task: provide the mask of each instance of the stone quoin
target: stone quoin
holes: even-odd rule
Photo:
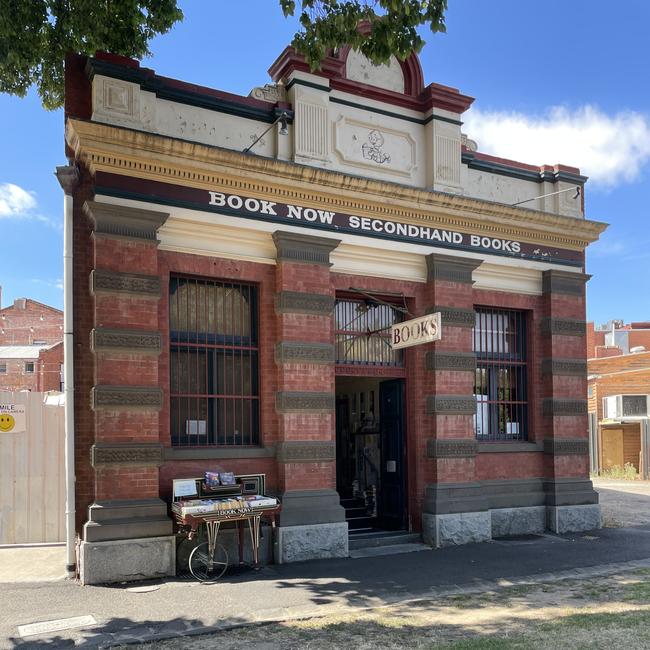
[[[106,53],[66,58],[65,155],[79,182],[64,188],[72,199],[76,514],[80,571],[84,583],[143,579],[176,573],[176,530],[170,509],[173,481],[231,472],[283,501],[275,535],[265,524],[260,554],[264,561],[285,562],[347,556],[351,545],[386,531],[416,534],[433,548],[490,539],[500,535],[588,529],[600,525],[599,501],[589,479],[585,373],[556,373],[558,366],[585,367],[585,251],[606,226],[584,218],[584,176],[574,167],[524,164],[487,155],[461,130],[463,114],[474,100],[453,88],[425,83],[417,55],[378,68],[348,48],[328,54],[317,74],[289,46],[270,67],[272,82],[243,96],[169,79],[133,61]],[[220,536],[236,557],[235,533],[226,527]],[[280,133],[279,117],[286,119],[289,136]]]

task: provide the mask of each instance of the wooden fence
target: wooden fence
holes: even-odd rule
[[[25,405],[26,426],[23,432],[0,432],[0,544],[18,544],[60,542],[65,540],[64,408],[61,400],[52,395],[46,400],[46,394],[34,392],[13,392],[0,391],[0,404]]]

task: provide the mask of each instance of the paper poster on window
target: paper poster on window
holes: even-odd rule
[[[186,420],[186,435],[191,436],[205,436],[207,431],[206,424],[206,420]]]
[[[0,434],[5,433],[21,433],[26,431],[26,412],[25,405],[0,403]]]
[[[488,433],[487,422],[488,424],[488,410],[489,406],[483,395],[476,395],[477,400],[476,411],[474,418],[474,428],[476,436],[479,437],[486,436]]]

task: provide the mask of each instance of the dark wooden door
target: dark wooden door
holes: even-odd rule
[[[404,379],[382,381],[379,392],[380,404],[381,471],[381,480],[379,494],[379,517],[381,527],[390,530],[399,530],[404,528],[406,524],[405,470],[404,419]]]

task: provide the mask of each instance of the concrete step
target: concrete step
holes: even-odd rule
[[[362,516],[358,517],[346,518],[348,525],[348,531],[357,530],[361,528],[368,529],[372,529],[372,525],[373,519],[367,516]]]
[[[348,507],[350,508],[345,508],[346,518],[347,519],[355,518],[360,517],[368,517],[367,509],[364,507]]]
[[[403,543],[384,546],[378,546],[358,549],[350,551],[350,557],[354,559],[358,558],[373,557],[392,555],[423,551],[431,551],[431,547],[422,543]]]
[[[421,542],[421,535],[418,533],[409,533],[405,531],[370,531],[356,533],[352,532],[349,536],[349,549],[352,550],[385,546],[392,546],[402,544],[412,544]]]

